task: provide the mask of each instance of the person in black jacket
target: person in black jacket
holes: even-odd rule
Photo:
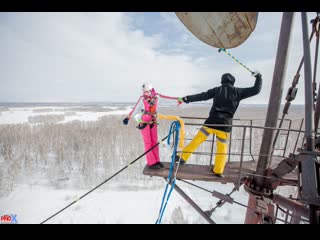
[[[213,99],[213,104],[208,117],[193,140],[182,150],[182,154],[178,154],[175,159],[178,162],[182,165],[186,163],[186,162],[193,152],[197,149],[199,145],[205,141],[210,134],[216,134],[217,145],[215,161],[213,172],[217,177],[223,177],[224,168],[227,156],[227,149],[228,145],[227,142],[229,138],[229,133],[231,130],[231,126],[213,126],[210,124],[217,124],[232,125],[232,120],[241,100],[257,95],[261,91],[262,81],[262,77],[259,72],[255,72],[253,75],[256,79],[253,87],[243,88],[234,87],[235,79],[230,73],[223,74],[221,81],[222,85],[201,93],[193,95],[189,95],[182,98],[183,102],[187,103],[191,102],[202,101]]]

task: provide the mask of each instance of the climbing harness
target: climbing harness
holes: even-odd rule
[[[152,95],[150,96],[146,96],[144,95],[140,96],[133,109],[129,114],[128,117],[130,119],[132,115],[133,117],[137,123],[144,123],[151,124],[156,123],[157,112],[154,105],[156,103],[154,100],[150,100],[158,96],[162,98],[173,100],[177,100],[178,102],[178,107],[183,102],[181,98],[173,97],[168,96],[160,94],[161,93],[156,93],[154,89],[153,88]],[[144,114],[147,114],[153,116],[153,117],[152,121],[146,122],[141,119]],[[146,111],[144,105],[142,101],[144,100],[144,99],[148,101],[149,98],[149,102],[148,102],[151,106],[150,111]]]
[[[124,167],[111,176],[89,191],[81,196],[77,199],[72,202],[65,207],[58,211],[54,214],[49,217],[40,223],[41,224],[45,223],[49,220],[56,216],[65,210],[91,193],[116,176],[140,159],[155,148],[156,147],[163,141],[167,139],[169,135],[168,135],[165,137],[155,145],[141,155]]]
[[[230,54],[227,50],[223,48],[219,48],[218,51],[219,52],[223,51],[224,52],[227,54],[234,60],[242,66],[247,70],[253,75],[255,72],[251,70],[246,66],[242,63],[236,58]]]
[[[175,134],[174,143],[174,149],[172,154],[172,158],[169,171],[168,176],[166,180],[167,182],[162,199],[162,200],[157,220],[156,220],[155,224],[161,224],[162,218],[167,205],[172,192],[175,186],[176,179],[176,175],[178,170],[179,165],[178,165],[175,173],[173,178],[172,180],[172,175],[175,162],[175,156],[176,156],[179,139],[179,133],[180,125],[179,121],[176,121],[171,124],[168,137],[168,145],[170,145],[170,139],[171,135]],[[168,192],[169,185],[170,183],[171,187]]]
[[[143,129],[147,126],[145,125],[150,125],[154,124],[159,125],[157,122],[157,113],[155,104],[157,104],[157,99],[156,95],[152,95],[154,96],[142,96],[138,99],[144,98],[143,100],[147,101],[150,106],[150,110],[148,111],[143,107],[142,109],[142,106],[138,113],[133,116],[138,124],[136,127],[141,130],[142,129]],[[145,114],[150,116],[153,118],[149,121],[146,121],[142,120],[143,115],[145,115]]]

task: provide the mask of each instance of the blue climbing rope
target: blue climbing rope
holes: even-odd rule
[[[174,122],[170,125],[169,132],[167,140],[167,144],[170,145],[171,134],[172,136],[175,130],[175,126],[176,127],[178,121],[176,121]],[[180,127],[180,125],[179,123],[179,127]]]
[[[179,121],[176,121],[171,124],[169,132],[168,141],[169,146],[170,144],[170,136],[175,132],[176,132],[174,144],[174,148],[170,165],[169,174],[168,172],[167,182],[164,193],[163,195],[161,204],[158,217],[156,221],[156,224],[160,224],[162,220],[163,215],[170,197],[175,185],[176,178],[174,177],[173,181],[171,183],[171,187],[168,193],[169,184],[172,176],[172,175],[175,162],[175,157],[177,152],[177,148],[179,140],[179,135],[180,125]]]

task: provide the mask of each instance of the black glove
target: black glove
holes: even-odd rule
[[[262,79],[262,75],[259,73],[254,77],[257,79]]]
[[[184,97],[182,98],[183,102],[188,104],[189,102],[187,98],[188,97]]]
[[[262,77],[262,76],[259,71],[254,71],[256,72],[252,72],[252,76],[253,76],[257,79],[261,79]]]
[[[140,130],[144,129],[147,125],[147,123],[141,123],[136,127]]]
[[[126,125],[128,124],[129,118],[128,117],[124,119],[123,120],[123,124]]]

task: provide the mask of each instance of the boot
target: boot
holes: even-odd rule
[[[159,166],[161,167],[159,168],[164,168],[165,167],[163,163],[159,162],[155,163]]]
[[[224,178],[224,177],[223,173],[218,174],[220,173],[215,173],[214,170],[214,165],[212,165],[211,168],[211,170],[215,176],[220,178]]]
[[[177,155],[175,157],[175,162],[178,163],[179,163],[180,160],[180,165],[185,165],[186,163],[186,162],[183,158],[179,159],[181,158]]]
[[[213,173],[216,177],[223,178],[224,178],[224,176],[221,172],[221,174],[213,172]]]
[[[158,170],[162,168],[156,163],[147,167],[150,167],[148,168],[154,170]]]

